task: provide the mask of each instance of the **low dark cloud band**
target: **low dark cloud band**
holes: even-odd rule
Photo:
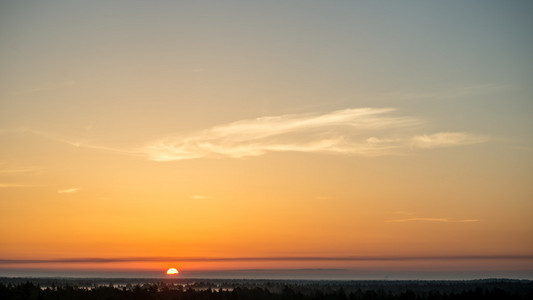
[[[533,260],[533,255],[464,255],[462,256],[346,256],[342,257],[330,256],[291,256],[269,257],[130,257],[108,258],[69,258],[47,259],[0,259],[0,264],[28,264],[75,263],[108,263],[131,262],[163,262],[167,261],[190,262],[244,262],[248,261],[252,262],[269,261],[404,261],[437,260]]]

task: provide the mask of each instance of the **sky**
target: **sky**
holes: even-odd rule
[[[533,5],[528,1],[49,1],[1,1],[0,10],[0,276],[28,276],[92,274],[159,274],[174,266],[185,276],[356,278],[477,278],[500,277],[533,279],[533,34]]]

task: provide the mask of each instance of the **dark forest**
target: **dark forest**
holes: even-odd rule
[[[445,281],[286,281],[236,280],[228,281],[204,280],[191,282],[161,281],[118,285],[112,281],[108,284],[92,283],[92,286],[87,286],[88,281],[64,280],[28,280],[22,283],[22,279],[10,280],[5,278],[0,281],[0,299],[10,300],[27,299],[31,300],[64,299],[120,299],[129,300],[146,299],[169,300],[173,299],[196,300],[238,300],[242,299],[275,300],[295,299],[304,300],[364,300],[415,299],[419,300],[458,299],[533,299],[533,281],[507,280]]]

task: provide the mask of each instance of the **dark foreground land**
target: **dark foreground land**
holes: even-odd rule
[[[374,300],[391,299],[533,299],[533,281],[523,280],[494,279],[462,281],[309,281],[287,280],[226,280],[204,279],[86,279],[56,278],[0,278],[0,299],[133,299],[142,299],[227,300],[237,300],[244,299],[251,300],[274,299],[279,300],[292,299],[309,300],[314,299],[335,300],[370,299]]]

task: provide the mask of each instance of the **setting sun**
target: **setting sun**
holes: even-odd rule
[[[175,275],[179,274],[179,271],[175,268],[171,268],[167,270],[166,274],[169,275]]]

